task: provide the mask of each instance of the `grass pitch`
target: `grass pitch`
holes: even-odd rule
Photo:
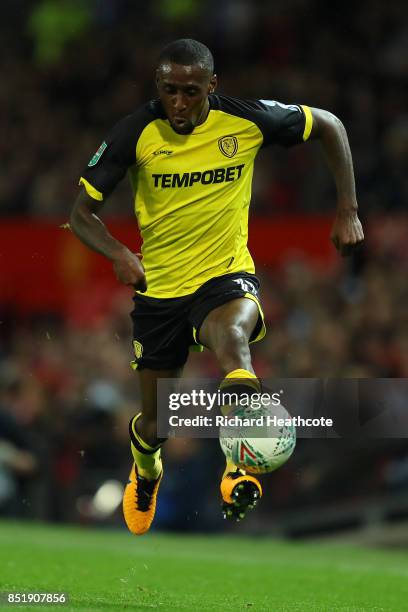
[[[6,608],[32,609],[89,610],[95,611],[112,610],[212,611],[241,610],[277,612],[396,612],[408,610],[408,555],[403,552],[383,551],[354,548],[337,544],[283,543],[264,538],[260,539],[231,536],[193,536],[149,534],[137,539],[124,531],[104,531],[85,528],[53,527],[35,524],[0,522],[0,592],[67,592],[70,601],[64,605],[11,606]]]

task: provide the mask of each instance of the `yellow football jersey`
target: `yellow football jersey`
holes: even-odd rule
[[[190,294],[211,278],[234,272],[254,272],[254,264],[247,247],[249,209],[254,160],[261,147],[270,144],[289,146],[308,140],[312,126],[312,114],[307,106],[287,105],[267,100],[249,101],[217,95],[209,95],[210,109],[206,120],[187,135],[178,134],[172,128],[164,113],[160,101],[152,101],[118,123],[109,134],[89,163],[80,180],[89,196],[99,201],[104,200],[128,171],[133,188],[135,210],[143,242],[142,251],[147,283],[146,296],[158,298],[173,298]]]

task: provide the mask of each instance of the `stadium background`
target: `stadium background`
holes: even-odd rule
[[[17,0],[2,2],[0,116],[1,127],[0,226],[0,515],[60,522],[124,526],[116,503],[129,467],[127,424],[138,405],[138,384],[130,370],[130,292],[116,284],[108,264],[82,247],[63,226],[77,192],[77,177],[108,129],[117,119],[154,94],[153,68],[158,51],[167,42],[184,35],[202,40],[214,51],[221,92],[242,97],[267,98],[325,108],[340,116],[348,130],[355,164],[359,202],[367,236],[366,245],[350,260],[341,260],[330,245],[328,235],[335,202],[333,184],[316,143],[287,150],[267,150],[259,156],[255,172],[250,240],[263,286],[263,301],[269,329],[266,340],[254,348],[254,366],[260,376],[321,377],[408,377],[407,251],[408,67],[407,6],[403,1],[330,2],[298,0],[272,2],[163,0],[148,3],[128,0],[39,1]],[[408,540],[408,443],[404,440],[301,440],[295,455],[284,469],[264,479],[265,500],[238,532],[265,532],[291,536],[341,532],[375,541],[403,544]],[[215,441],[170,441],[166,448],[166,478],[161,490],[156,528],[182,530],[234,530],[219,518],[218,481],[223,459]],[[139,239],[125,182],[110,199],[104,216],[112,230],[136,248]],[[218,376],[218,371],[209,355],[193,356],[185,375]]]

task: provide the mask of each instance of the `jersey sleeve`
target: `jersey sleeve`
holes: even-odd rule
[[[284,146],[290,146],[304,142],[309,139],[313,123],[313,119],[311,111],[308,106],[300,105],[288,105],[272,100],[258,100],[260,109],[257,113],[257,123],[263,134],[263,146],[274,144],[278,144]]]
[[[147,106],[132,114],[122,119],[111,129],[81,175],[79,183],[83,185],[89,196],[98,201],[103,201],[123,178],[130,167],[137,163],[136,156],[136,146],[141,133],[148,123],[154,119],[150,110]]]
[[[272,100],[261,99],[257,100],[248,100],[213,94],[210,98],[210,103],[215,110],[220,110],[246,119],[257,125],[262,134],[263,139],[262,146],[274,144],[290,146],[306,141],[309,137],[312,129],[313,119],[310,107],[302,105],[288,105]]]

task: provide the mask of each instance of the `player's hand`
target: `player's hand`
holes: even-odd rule
[[[347,208],[337,210],[331,233],[331,239],[335,247],[343,257],[344,256],[350,255],[356,247],[362,243],[364,239],[364,235],[361,223],[358,217],[356,208]]]
[[[120,282],[128,286],[132,286],[136,289],[145,292],[147,287],[144,269],[141,262],[142,256],[140,253],[135,254],[125,247],[113,260],[113,268],[117,278]]]

